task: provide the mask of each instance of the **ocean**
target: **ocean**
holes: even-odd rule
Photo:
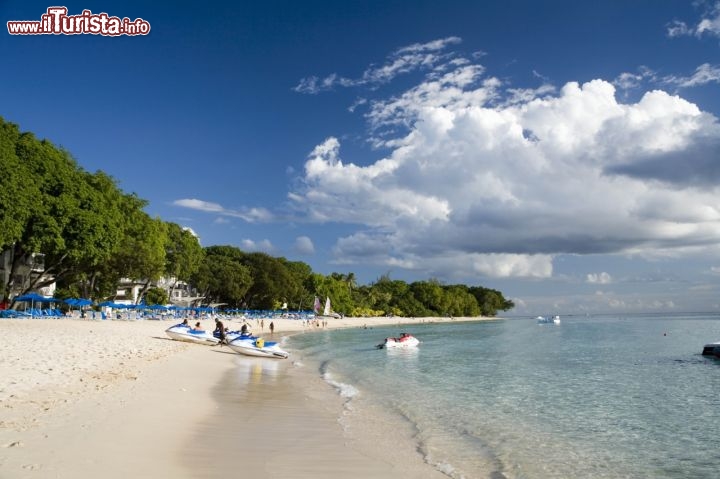
[[[404,333],[397,326],[324,331],[290,337],[287,346],[305,364],[315,368],[347,401],[339,420],[350,436],[355,428],[375,423],[379,437],[404,431],[402,440],[411,440],[428,464],[452,478],[535,479],[566,478],[720,478],[720,361],[700,355],[704,344],[720,340],[720,315],[689,314],[668,316],[654,315],[563,317],[560,325],[539,325],[535,319],[510,319],[482,322],[426,323],[407,330],[422,341],[417,350],[379,350],[374,347],[386,337]]]

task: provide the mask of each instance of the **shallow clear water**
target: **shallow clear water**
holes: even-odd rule
[[[720,317],[697,315],[673,316],[565,317],[560,325],[538,325],[535,320],[514,319],[488,322],[428,324],[413,326],[410,332],[423,341],[416,351],[377,350],[373,347],[387,336],[398,336],[398,327],[328,331],[292,337],[288,345],[299,355],[318,365],[319,371],[351,398],[353,414],[360,415],[371,406],[379,407],[414,425],[414,439],[428,462],[451,477],[566,478],[720,478],[720,361],[700,356],[704,344],[720,340]]]

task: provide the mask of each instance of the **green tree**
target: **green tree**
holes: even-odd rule
[[[347,281],[344,275],[337,273],[333,273],[328,276],[317,274],[312,274],[311,288],[320,299],[323,309],[327,297],[331,299],[331,305],[333,312],[343,314],[349,314],[353,310],[355,306],[352,300],[351,292]]]
[[[106,275],[116,283],[121,278],[127,278],[138,281],[143,281],[144,285],[138,296],[139,300],[156,280],[161,277],[165,269],[165,246],[167,242],[167,224],[158,218],[152,218],[142,209],[146,202],[133,195],[125,195],[120,205],[123,218],[123,234],[120,243],[113,252],[111,261],[107,264]]]
[[[491,317],[497,315],[497,311],[506,311],[511,309],[514,307],[514,303],[510,300],[505,299],[500,291],[479,287],[470,287],[469,291],[476,299],[481,311],[481,315]]]
[[[247,293],[247,302],[250,307],[257,309],[272,309],[293,291],[295,283],[293,275],[286,266],[284,258],[275,258],[267,254],[258,252],[244,254],[242,262],[250,271],[253,282]]]
[[[192,282],[197,287],[208,303],[223,303],[236,307],[241,306],[248,289],[253,283],[248,268],[232,257],[221,254],[214,254],[211,248],[208,248],[204,259],[197,270],[192,276]]]
[[[444,313],[445,303],[443,288],[437,280],[430,280],[428,281],[421,281],[412,283],[410,287],[413,295],[420,304],[422,304],[427,315],[439,315]]]
[[[6,122],[0,116],[0,177],[2,181],[2,188],[0,188],[0,229],[0,252],[5,250],[21,239],[28,224],[35,201],[39,196],[39,191],[31,173],[24,163],[18,159],[15,149],[20,136],[18,125]]]
[[[390,279],[389,275],[383,275],[374,283],[370,286],[369,297],[369,301],[371,308],[384,311],[387,314],[405,315],[405,312],[400,310],[398,305],[400,300],[408,293],[408,284],[403,281]]]
[[[149,288],[145,294],[144,299],[145,304],[150,305],[164,305],[168,303],[168,296],[166,290],[160,288],[154,287],[156,288]]]
[[[11,246],[13,262],[9,281],[5,288],[5,297],[14,286],[19,287],[23,292],[45,286],[54,282],[60,282],[84,269],[107,260],[113,244],[119,239],[119,230],[107,201],[106,191],[109,186],[114,187],[112,180],[102,173],[90,174],[80,169],[69,153],[59,149],[46,140],[38,141],[32,134],[24,133],[18,136],[15,148],[16,155],[32,178],[34,199],[21,234]],[[20,266],[28,263],[35,253],[44,254],[44,272],[30,275],[27,283],[17,286],[12,283]]]
[[[114,252],[120,245],[124,235],[123,212],[120,208],[124,196],[113,179],[101,172],[97,172],[93,174],[83,173],[86,184],[78,190],[79,207],[84,213],[84,217],[78,217],[76,223],[69,229],[83,231],[78,236],[93,240],[84,244],[78,240],[78,248],[82,252],[71,262],[65,274],[54,278],[60,288],[69,288],[77,290],[76,295],[89,298],[99,298],[103,295],[96,295],[96,283],[101,272],[111,260]],[[115,290],[115,284],[109,290]]]
[[[308,288],[309,280],[313,274],[310,266],[303,262],[283,261],[286,268],[289,274],[290,278],[286,297],[289,308],[298,310],[311,309],[314,301],[314,290]]]
[[[185,229],[174,223],[167,223],[167,241],[165,247],[166,255],[165,275],[175,279],[171,289],[171,296],[173,292],[178,281],[188,282],[192,276],[199,268],[203,260],[205,253],[197,238],[189,230]]]
[[[453,285],[451,286],[445,286],[444,290],[446,298],[447,309],[443,313],[453,316],[461,316],[472,317],[480,315],[480,309],[474,296],[469,293],[467,285]]]

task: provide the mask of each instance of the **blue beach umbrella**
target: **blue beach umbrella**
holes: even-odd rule
[[[54,300],[54,298],[46,297],[34,292],[32,292],[27,294],[19,296],[14,299],[17,301],[24,301],[39,302],[43,302],[51,300]]]
[[[34,317],[34,303],[37,302],[41,303],[46,302],[56,301],[55,299],[50,297],[46,297],[34,292],[16,297],[15,301],[31,302],[31,318]]]
[[[79,310],[83,308],[81,307],[92,305],[93,301],[89,299],[81,298],[68,298],[63,301],[63,302],[71,307],[77,307]]]

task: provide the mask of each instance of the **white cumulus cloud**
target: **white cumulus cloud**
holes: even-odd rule
[[[717,159],[720,149],[720,127],[717,118],[677,95],[660,90],[647,91],[636,103],[619,102],[613,82],[597,79],[585,83],[569,82],[559,88],[544,83],[536,89],[516,89],[487,73],[482,65],[459,61],[428,74],[423,82],[395,96],[371,100],[367,116],[371,131],[368,140],[385,149],[373,160],[360,165],[342,160],[342,142],[333,136],[323,141],[309,154],[300,186],[287,195],[297,211],[316,222],[332,221],[356,225],[357,231],[338,240],[334,250],[338,263],[371,262],[430,272],[441,271],[470,276],[541,277],[552,275],[552,257],[561,254],[653,254],[720,242],[720,202],[717,189],[720,179]]]
[[[240,248],[245,251],[254,252],[260,252],[271,253],[274,249],[274,247],[270,241],[266,239],[260,241],[256,241],[249,239],[243,239],[240,243]]]
[[[294,246],[295,251],[302,255],[311,255],[315,253],[315,249],[314,245],[312,241],[309,237],[305,236],[301,236],[296,238]]]

